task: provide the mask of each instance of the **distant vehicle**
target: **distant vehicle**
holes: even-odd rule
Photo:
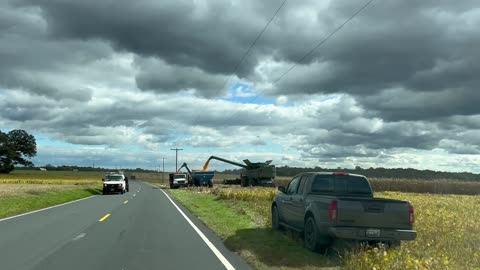
[[[103,193],[104,195],[110,193],[117,193],[124,194],[126,191],[126,185],[125,176],[122,174],[108,173],[102,181],[104,182],[103,185]]]
[[[271,207],[272,219],[272,228],[276,229],[287,228],[303,232],[305,247],[313,251],[328,247],[336,238],[350,240],[365,241],[372,243],[382,242],[392,246],[399,246],[401,240],[416,240],[416,232],[413,228],[414,218],[414,210],[412,205],[406,201],[377,198],[373,198],[373,193],[366,176],[343,173],[321,173],[302,173],[295,176],[286,187],[279,187],[280,193],[275,197]]]
[[[175,188],[188,186],[189,182],[187,176],[187,174],[183,173],[171,173],[169,176],[169,178],[170,188],[173,189]]]

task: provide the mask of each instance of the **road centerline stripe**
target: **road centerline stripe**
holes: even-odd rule
[[[101,222],[102,222],[106,220],[110,215],[111,214],[107,214],[98,221]]]

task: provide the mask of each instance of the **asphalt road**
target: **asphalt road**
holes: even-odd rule
[[[11,219],[0,221],[0,269],[5,270],[39,269],[60,270],[114,269],[118,270],[147,269],[249,269],[246,263],[234,253],[230,252],[213,233],[181,206],[176,207],[161,190],[139,181],[130,181],[130,192],[123,195],[100,195],[73,203]]]

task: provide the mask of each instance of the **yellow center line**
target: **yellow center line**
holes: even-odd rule
[[[128,203],[128,200],[127,200],[123,203],[126,204]]]
[[[101,222],[102,222],[106,220],[110,215],[111,214],[107,214],[98,221]]]

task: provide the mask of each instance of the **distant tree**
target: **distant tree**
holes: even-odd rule
[[[33,163],[27,159],[35,156],[37,152],[36,145],[36,141],[33,135],[28,134],[25,130],[13,130],[7,133],[0,132],[0,173],[9,173],[13,170],[15,165],[21,165],[30,167],[33,166]]]

